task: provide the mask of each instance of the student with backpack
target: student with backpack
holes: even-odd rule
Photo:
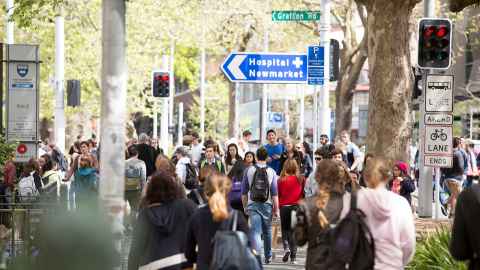
[[[192,164],[190,158],[188,157],[188,153],[187,149],[180,145],[175,151],[175,156],[177,160],[176,167],[176,173],[178,177],[186,189],[189,190],[193,189],[197,186],[198,182],[198,174],[196,168]]]
[[[41,175],[41,171],[39,162],[35,158],[31,158],[25,165],[19,181],[17,185],[17,189],[19,197],[18,198],[20,202],[32,202],[37,200],[39,196],[43,191],[43,185]]]
[[[45,154],[40,157],[39,161],[41,168],[42,176],[41,174],[42,179],[43,189],[44,193],[48,194],[49,197],[54,197],[58,194],[61,177],[58,172],[55,168],[54,162],[49,154]]]
[[[287,159],[283,165],[283,169],[281,173],[280,179],[278,182],[278,193],[280,209],[280,214],[282,237],[285,252],[282,261],[287,263],[290,258],[292,264],[296,264],[296,258],[297,248],[296,243],[293,237],[293,229],[291,226],[292,222],[291,221],[292,212],[295,212],[298,208],[298,204],[303,196],[303,177],[300,177],[300,171],[297,162],[293,159]]]
[[[193,263],[188,262],[184,255],[185,249],[185,234],[187,230],[187,220],[194,212],[196,207],[193,202],[185,198],[182,186],[176,181],[175,176],[166,171],[161,171],[153,174],[150,180],[147,188],[146,195],[142,201],[140,211],[134,228],[128,263],[128,270],[149,269],[158,269],[179,270],[188,268],[193,266]]]
[[[251,252],[248,244],[247,236],[249,232],[248,225],[244,217],[234,210],[229,207],[227,201],[227,195],[231,187],[229,178],[220,174],[215,174],[206,179],[204,186],[205,190],[205,194],[208,199],[208,204],[198,208],[191,218],[187,229],[185,247],[185,256],[189,264],[196,264],[196,270],[215,270],[226,269],[255,270],[259,269],[258,263]]]
[[[375,242],[375,270],[396,269],[400,270],[405,268],[413,256],[415,249],[415,227],[413,214],[409,205],[406,199],[399,195],[387,190],[386,186],[388,182],[390,173],[390,168],[385,160],[377,158],[372,158],[367,164],[364,175],[368,188],[358,191],[358,208],[362,210],[366,217],[365,220],[373,235]]]
[[[142,191],[146,183],[146,174],[147,174],[145,162],[138,158],[139,154],[136,145],[132,145],[127,148],[128,154],[128,158],[125,163],[125,198],[130,205],[131,209],[131,218],[133,219],[136,215],[137,210],[141,195],[141,191]]]
[[[265,263],[270,264],[272,260],[272,220],[273,216],[279,217],[277,178],[276,172],[271,168],[267,166],[268,152],[263,146],[257,150],[257,164],[248,168],[243,178],[242,187],[242,200],[245,211],[251,221],[252,237],[255,243],[257,254],[261,254],[262,238],[263,234],[263,247]]]
[[[298,245],[302,246],[308,243],[307,251],[306,266],[306,270],[319,270],[346,269],[343,264],[334,260],[331,241],[333,233],[332,228],[339,223],[346,216],[350,209],[350,195],[345,189],[345,185],[351,181],[347,170],[343,162],[336,161],[331,159],[323,159],[318,163],[315,172],[315,179],[318,184],[318,190],[315,195],[307,198],[299,204],[299,208],[296,215],[296,220],[294,228],[294,236]]]
[[[228,194],[228,199],[229,203],[232,208],[244,213],[244,210],[242,202],[242,184],[244,173],[246,169],[245,164],[242,160],[236,161],[233,167],[228,174],[228,177],[231,179],[232,185],[231,191]]]

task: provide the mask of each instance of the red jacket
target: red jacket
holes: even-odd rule
[[[282,178],[278,181],[278,187],[279,203],[280,207],[287,205],[294,205],[298,204],[299,200],[301,200],[303,195],[303,188],[301,182],[300,184],[297,176],[287,176]]]
[[[8,160],[4,168],[4,183],[6,186],[13,187],[15,183],[16,173],[16,168],[13,162]]]

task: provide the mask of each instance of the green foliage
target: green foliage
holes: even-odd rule
[[[11,143],[6,141],[5,137],[2,135],[0,135],[0,168],[4,168],[3,167],[8,160],[12,159],[15,153],[17,145],[16,143]]]
[[[449,249],[449,245],[451,238],[451,229],[446,226],[441,226],[433,233],[424,236],[424,238],[417,244],[416,251],[412,262],[406,268],[410,270],[449,270],[453,269],[460,270],[466,270],[467,268],[466,263],[458,262],[450,255]]]
[[[43,20],[51,20],[56,14],[57,9],[66,1],[64,0],[22,0],[20,1],[15,1],[14,6],[14,10],[13,19],[18,25],[18,26],[23,28],[28,27],[39,27],[33,23],[35,21],[31,18],[35,18]]]

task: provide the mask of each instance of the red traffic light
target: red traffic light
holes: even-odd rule
[[[161,80],[164,81],[164,82],[169,80],[169,75],[165,75],[165,74],[161,76]]]
[[[427,26],[424,28],[423,35],[426,38],[430,37],[435,33],[436,29],[436,27],[434,26]]]
[[[444,37],[448,34],[448,30],[447,26],[443,25],[442,25],[440,26],[439,26],[436,32],[436,36],[439,38],[443,38]]]

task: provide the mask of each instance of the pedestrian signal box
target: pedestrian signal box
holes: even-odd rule
[[[152,93],[154,97],[169,97],[170,93],[169,84],[170,86],[170,77],[169,72],[165,71],[155,71],[153,72],[152,73]]]
[[[452,22],[448,19],[435,19],[425,18],[420,20],[419,24],[418,41],[418,67],[425,69],[447,69],[450,67],[451,59],[452,28]]]

